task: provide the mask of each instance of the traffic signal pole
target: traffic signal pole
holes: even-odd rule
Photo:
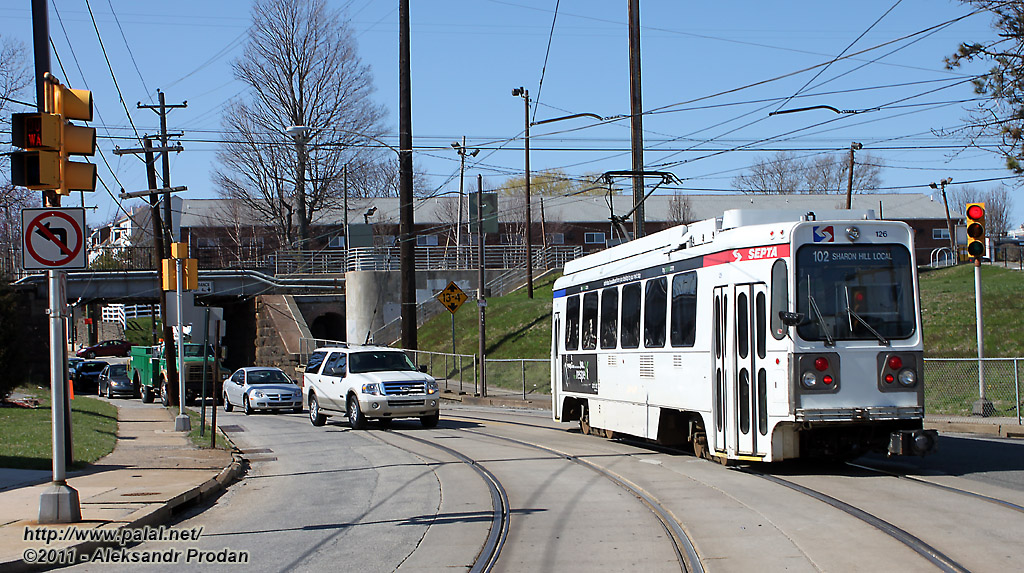
[[[981,257],[976,257],[974,263],[974,272],[976,297],[976,323],[978,367],[978,384],[979,398],[972,407],[972,414],[987,417],[994,413],[994,407],[991,401],[986,398],[984,352],[983,323],[981,277]]]
[[[50,351],[52,437],[52,458],[53,466],[52,483],[40,496],[38,520],[39,524],[64,523],[76,523],[82,520],[79,492],[66,483],[66,464],[68,452],[64,434],[70,429],[66,395],[67,373],[65,319],[67,308],[65,294],[66,282],[66,272],[62,270],[48,270],[48,303]],[[50,65],[49,55],[48,2],[44,0],[32,0],[33,35],[37,88],[37,108],[40,113],[48,113],[47,98]],[[46,207],[60,207],[60,195],[53,190],[43,191],[43,202]]]

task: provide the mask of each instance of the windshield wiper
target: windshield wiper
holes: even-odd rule
[[[880,345],[886,346],[890,346],[890,341],[884,337],[871,326],[858,314],[851,308],[848,301],[846,309],[849,317],[855,319],[879,340]],[[851,319],[850,329],[852,333],[853,330],[853,325]]]
[[[808,294],[809,303],[819,326],[826,339],[826,346],[834,346],[836,343],[828,331],[822,314],[819,309],[813,296]]]

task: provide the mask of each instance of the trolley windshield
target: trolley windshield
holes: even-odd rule
[[[917,324],[911,260],[908,249],[901,245],[841,245],[831,246],[807,245],[800,248],[796,258],[797,288],[796,311],[805,317],[796,329],[799,336],[806,340],[833,342],[839,340],[877,340],[883,344],[892,339],[905,339],[913,334]]]

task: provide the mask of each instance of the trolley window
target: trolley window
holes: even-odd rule
[[[640,310],[641,288],[639,283],[630,283],[622,287],[622,298],[620,346],[623,348],[639,348],[640,326]]]
[[[785,260],[778,259],[773,264],[771,271],[771,297],[770,324],[773,337],[778,340],[785,339],[787,327],[783,324],[780,313],[789,310],[788,276],[788,268]]]
[[[697,277],[695,271],[676,275],[672,281],[671,317],[670,332],[670,342],[673,347],[691,347],[695,344],[697,297]]]
[[[567,298],[566,303],[565,343],[565,350],[570,351],[574,351],[578,349],[579,345],[579,330],[580,302],[578,294]]]
[[[832,246],[806,245],[798,251],[796,259],[797,287],[796,310],[806,318],[796,329],[804,340],[877,340],[884,343],[890,339],[906,339],[915,332],[917,322],[913,276],[914,271],[908,249],[901,245],[840,245]]]
[[[737,343],[739,357],[743,359],[747,358],[749,346],[749,321],[748,298],[746,292],[742,292],[737,295],[736,303]]]
[[[766,319],[765,315],[766,309],[766,298],[764,292],[760,292],[756,294],[755,305],[755,331],[757,354],[759,358],[764,359],[766,356]]]
[[[644,308],[644,339],[645,347],[652,348],[659,348],[665,346],[665,339],[667,308],[667,279],[662,277],[655,279],[648,280],[646,284],[646,292]]]
[[[601,294],[600,325],[600,345],[602,349],[616,349],[618,340],[618,289],[614,287],[604,289]]]
[[[596,349],[597,345],[598,321],[598,292],[590,292],[585,294],[583,298],[582,315],[582,325],[581,348],[584,350],[591,350]]]

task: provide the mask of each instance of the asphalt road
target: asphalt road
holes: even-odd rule
[[[148,542],[127,549],[138,555],[154,556],[191,549],[213,559],[247,555],[246,571],[410,571],[468,569],[486,542],[492,523],[492,500],[485,483],[469,464],[430,443],[441,445],[487,469],[507,491],[510,519],[495,571],[678,571],[681,567],[669,534],[639,496],[584,465],[599,466],[646,495],[682,525],[707,571],[794,570],[881,570],[934,571],[936,567],[908,545],[846,511],[759,476],[680,454],[582,435],[570,425],[553,423],[547,413],[461,407],[444,410],[437,429],[424,430],[416,420],[395,422],[389,430],[350,431],[342,418],[318,429],[311,426],[306,415],[218,413],[218,421],[251,461],[250,471],[209,507],[195,508],[168,526],[179,531],[201,531],[196,541]],[[791,463],[756,469],[804,488],[820,491],[911,534],[969,571],[1012,570],[1024,557],[1018,534],[1024,527],[1024,493],[1024,442],[963,436],[941,436],[939,454],[923,459],[864,458],[861,465],[896,471],[896,477],[849,466]],[[184,557],[174,564],[155,565],[90,563],[73,569],[87,571],[180,571]],[[239,564],[190,564],[195,571],[238,571]],[[956,490],[987,496],[987,501]]]

